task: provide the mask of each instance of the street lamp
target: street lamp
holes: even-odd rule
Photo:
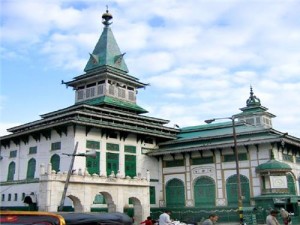
[[[78,142],[76,142],[76,143],[73,154],[63,153],[62,153],[63,155],[72,156],[72,157],[69,168],[63,192],[59,207],[58,206],[58,210],[59,212],[63,211],[64,203],[66,196],[67,191],[70,179],[70,175],[71,177],[74,161],[76,156],[87,157],[96,157],[96,151],[93,151],[85,153],[80,153],[76,154],[76,153],[78,146]]]
[[[240,224],[242,225],[244,224],[243,213],[243,200],[241,184],[240,175],[239,165],[239,161],[237,147],[237,139],[236,134],[235,119],[237,119],[233,116],[230,117],[216,118],[205,120],[205,123],[209,124],[217,120],[226,119],[230,119],[232,122],[232,128],[234,144],[234,149],[236,168],[237,178],[238,196],[238,207],[240,220]]]

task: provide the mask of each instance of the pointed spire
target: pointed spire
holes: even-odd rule
[[[128,74],[128,69],[126,64],[124,58],[125,53],[121,53],[117,43],[111,30],[110,26],[112,23],[111,21],[113,17],[109,12],[107,7],[106,12],[102,16],[102,23],[104,24],[104,28],[102,33],[98,41],[92,54],[90,54],[90,57],[84,70],[86,72],[93,69],[106,66],[112,67],[116,69],[120,70]]]

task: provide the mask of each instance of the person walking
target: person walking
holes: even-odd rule
[[[269,225],[280,225],[276,217],[277,217],[278,213],[278,211],[276,210],[271,210],[270,213],[266,218],[266,224]]]
[[[159,217],[159,225],[169,225],[173,222],[170,220],[171,211],[169,210],[165,210],[164,213],[162,213]]]
[[[202,225],[213,225],[217,222],[218,218],[219,218],[217,214],[213,214],[209,215],[209,218],[204,221],[203,221]]]
[[[280,209],[280,214],[283,220],[284,225],[290,225],[288,224],[292,221],[291,220],[289,213],[283,208]]]

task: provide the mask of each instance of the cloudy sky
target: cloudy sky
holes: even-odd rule
[[[169,127],[177,123],[180,127],[203,124],[203,120],[218,117],[227,117],[240,112],[239,108],[245,107],[251,84],[255,94],[269,111],[277,116],[273,121],[273,128],[300,138],[300,1],[284,0],[218,0],[154,0],[150,1],[118,0],[87,0],[83,1],[49,0],[1,0],[1,57],[0,134],[4,135],[7,128],[40,119],[39,115],[63,108],[74,104],[74,94],[72,89],[61,85],[61,80],[70,81],[74,77],[83,73],[83,69],[103,29],[101,17],[107,5],[114,18],[111,28],[122,52],[126,52],[125,58],[130,74],[139,78],[141,82],[150,83],[148,87],[139,91],[138,104],[149,111],[147,115],[170,120]]]

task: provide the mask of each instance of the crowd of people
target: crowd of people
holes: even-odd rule
[[[266,218],[266,224],[269,225],[280,225],[280,224],[277,218],[277,215],[280,214],[284,225],[290,225],[291,223],[291,218],[288,212],[283,208],[282,207],[279,211],[275,209],[271,210],[269,214]],[[169,210],[165,210],[159,217],[158,221],[154,220],[149,216],[146,220],[140,223],[140,224],[151,225],[174,225],[174,222],[170,219],[171,211]],[[208,218],[201,223],[201,225],[215,225],[219,218],[220,217],[216,214],[210,214]]]

